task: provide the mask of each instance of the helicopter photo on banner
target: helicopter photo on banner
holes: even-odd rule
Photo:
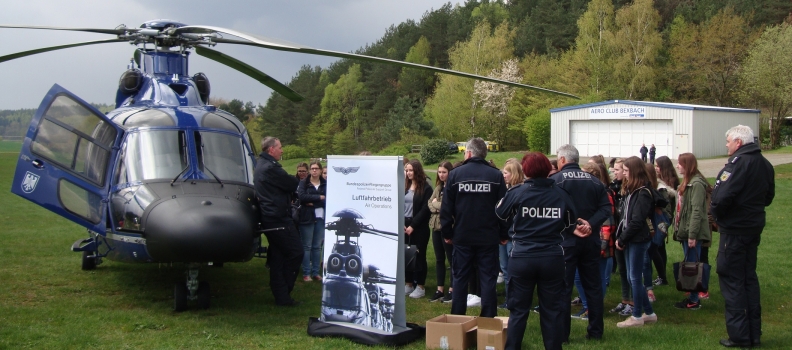
[[[327,195],[322,304],[319,321],[337,326],[353,328],[349,332],[359,331],[377,334],[393,334],[407,330],[404,292],[403,215],[404,178],[402,157],[390,156],[328,156]]]

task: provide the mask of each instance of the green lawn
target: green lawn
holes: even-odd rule
[[[19,152],[23,143],[20,141],[14,141],[0,140],[0,153],[5,152]]]
[[[312,338],[305,333],[308,317],[319,315],[321,284],[298,282],[293,296],[305,303],[298,308],[286,309],[275,307],[267,285],[268,275],[261,259],[202,270],[200,277],[212,283],[212,306],[210,310],[175,313],[171,311],[173,282],[182,280],[184,271],[178,266],[127,264],[107,261],[92,272],[81,271],[79,254],[70,252],[69,247],[75,240],[86,237],[85,230],[9,192],[17,155],[0,153],[0,228],[0,257],[4,258],[0,270],[0,349],[39,348],[151,348],[161,349],[206,348],[266,348],[291,349],[368,348],[345,340]],[[588,342],[584,339],[585,323],[574,319],[569,349],[600,348],[629,348],[688,349],[719,348],[718,340],[726,336],[723,315],[723,301],[714,274],[710,299],[703,302],[703,308],[697,311],[677,310],[671,305],[683,296],[671,286],[657,287],[655,308],[660,322],[640,329],[616,329],[615,324],[622,319],[610,313],[605,316],[605,339],[601,342]],[[788,228],[792,188],[792,165],[777,166],[777,197],[768,211],[768,222],[759,252],[759,272],[762,289],[764,332],[761,345],[765,348],[785,348],[792,343],[792,334],[787,317],[792,261],[789,257]],[[427,319],[450,311],[449,305],[407,298],[407,321],[423,325]],[[541,349],[538,318],[531,314],[524,344],[525,349]],[[619,300],[619,282],[616,274],[606,296],[606,308],[612,308]],[[668,248],[670,262],[681,260],[681,248],[675,243]],[[434,262],[430,257],[428,291],[434,290]],[[405,347],[409,349],[424,349],[424,343],[420,341]],[[717,249],[712,249],[710,258],[713,263]],[[479,310],[471,309],[468,314],[475,315]]]

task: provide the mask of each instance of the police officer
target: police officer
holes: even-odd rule
[[[467,302],[466,296],[472,265],[477,265],[480,277],[481,297],[481,317],[493,317],[497,315],[496,281],[499,267],[499,257],[498,244],[505,244],[508,238],[506,225],[498,219],[493,209],[506,192],[506,186],[503,176],[499,170],[490,166],[485,159],[487,154],[487,146],[481,138],[473,138],[467,142],[464,163],[450,172],[441,206],[440,217],[443,237],[446,243],[453,244],[454,248],[452,263],[453,291],[451,314],[466,315]]]
[[[603,321],[604,303],[602,291],[602,282],[599,265],[600,259],[600,243],[599,234],[601,226],[611,214],[611,205],[607,195],[606,185],[601,183],[597,178],[583,171],[578,164],[579,158],[578,150],[572,145],[564,144],[557,151],[559,172],[553,175],[552,179],[556,181],[558,186],[567,191],[572,197],[578,216],[589,223],[591,232],[598,233],[585,235],[572,234],[565,232],[562,246],[564,247],[566,283],[563,295],[564,300],[570,300],[574,283],[576,268],[580,278],[588,304],[588,318],[587,339],[601,339],[603,335]],[[566,317],[562,317],[564,324],[564,342],[568,341],[571,324],[571,304],[567,302],[563,304]]]
[[[751,347],[760,345],[761,321],[760,288],[756,271],[758,246],[765,223],[765,207],[772,203],[775,191],[773,166],[761,155],[760,147],[755,143],[752,130],[748,126],[738,125],[728,130],[725,135],[729,158],[727,163],[717,176],[711,199],[711,212],[715,218],[721,236],[718,250],[716,270],[719,276],[720,288],[725,300],[725,319],[728,338],[720,341],[721,345],[728,347]]]
[[[532,152],[525,155],[522,160],[522,167],[528,179],[522,184],[511,187],[496,208],[496,215],[504,221],[513,219],[513,229],[509,233],[513,246],[509,259],[508,272],[510,279],[507,304],[510,311],[506,349],[520,349],[526,326],[535,287],[537,288],[540,311],[540,323],[545,349],[561,349],[564,338],[562,319],[569,319],[568,314],[563,314],[563,304],[569,305],[569,300],[561,297],[565,288],[564,275],[564,253],[561,247],[562,237],[561,232],[572,234],[575,228],[576,216],[573,202],[568,193],[555,185],[555,181],[546,178],[552,167],[546,156],[537,152]]]
[[[261,224],[267,238],[269,245],[267,253],[270,273],[270,287],[275,299],[276,304],[280,306],[295,306],[300,303],[291,298],[290,294],[294,286],[303,257],[303,249],[299,234],[290,214],[292,196],[299,183],[297,178],[287,173],[277,161],[281,156],[283,152],[279,139],[269,136],[261,140],[262,152],[257,162],[254,174],[254,184],[261,214]]]

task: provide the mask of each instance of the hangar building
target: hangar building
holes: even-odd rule
[[[570,143],[577,147],[581,156],[590,156],[600,154],[606,157],[615,157],[640,156],[639,149],[645,143],[648,149],[654,143],[657,157],[665,155],[675,160],[680,153],[693,152],[697,158],[704,158],[727,155],[724,133],[733,126],[740,124],[748,126],[758,134],[760,110],[686,104],[620,100],[610,100],[601,102],[551,109],[551,149],[554,153],[561,145]]]

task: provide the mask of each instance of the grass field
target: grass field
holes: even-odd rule
[[[85,230],[9,192],[17,155],[0,153],[0,240],[0,253],[3,263],[0,267],[0,349],[42,348],[132,348],[173,349],[230,348],[325,349],[370,348],[341,339],[312,338],[306,334],[308,317],[319,315],[321,284],[298,282],[293,296],[304,302],[300,307],[287,309],[275,307],[268,286],[268,274],[261,259],[202,270],[201,277],[212,284],[212,308],[203,311],[191,310],[181,313],[171,312],[173,283],[183,279],[183,269],[178,266],[128,264],[106,261],[92,272],[81,271],[79,254],[70,252],[69,247],[75,240],[86,237]],[[677,310],[671,305],[683,297],[671,286],[657,287],[655,309],[660,318],[657,324],[637,329],[617,329],[615,325],[622,318],[612,314],[605,314],[605,339],[600,342],[585,341],[585,323],[574,319],[571,340],[566,349],[607,348],[702,349],[719,348],[718,340],[726,336],[723,316],[724,304],[718,288],[717,275],[713,275],[711,296],[698,311]],[[764,348],[788,348],[792,341],[792,329],[787,318],[790,307],[789,289],[792,261],[789,257],[788,231],[792,199],[792,165],[777,166],[776,199],[768,211],[768,222],[759,251],[759,273],[762,289],[764,332],[761,343]],[[423,325],[430,317],[449,312],[449,305],[407,298],[407,321]],[[523,347],[527,349],[542,348],[537,317],[533,313],[530,318]],[[612,308],[619,300],[619,278],[616,274],[606,296],[606,308]],[[681,260],[681,249],[676,243],[668,246],[669,262]],[[429,259],[428,293],[434,289],[434,262]],[[425,344],[420,341],[403,348],[420,350]],[[717,249],[712,249],[710,258],[713,263]],[[479,309],[470,309],[468,313],[475,316]]]

